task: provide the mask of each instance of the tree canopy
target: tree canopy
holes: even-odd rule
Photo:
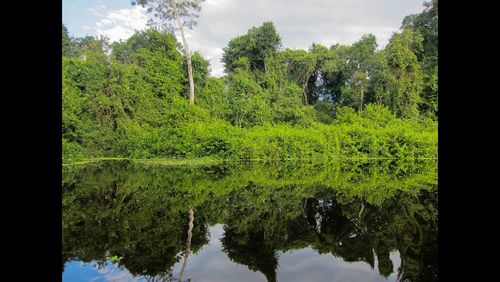
[[[265,22],[259,27],[254,27],[248,30],[247,34],[236,37],[234,39],[230,40],[227,47],[223,48],[224,54],[223,52],[222,62],[224,62],[226,71],[228,73],[232,71],[246,60],[251,70],[256,70],[265,71],[265,62],[267,58],[276,54],[281,44],[281,39],[272,22]]]
[[[182,46],[171,32],[153,28],[137,32],[126,40],[110,44],[108,39],[91,37],[77,38],[69,36],[66,27],[62,27],[63,71],[63,153],[66,158],[116,156],[151,158],[161,157],[275,158],[332,157],[435,157],[437,153],[437,105],[438,87],[437,50],[437,5],[426,3],[422,13],[406,17],[399,32],[394,33],[385,48],[379,48],[374,34],[366,34],[351,45],[336,44],[329,47],[313,43],[308,50],[294,50],[282,47],[281,38],[273,22],[267,22],[231,39],[223,50],[222,61],[225,67],[225,75],[219,78],[210,76],[210,62],[197,52],[192,53],[193,86],[197,89],[197,105],[190,106],[186,98],[190,90],[189,64],[181,50]],[[199,1],[177,1],[187,9],[197,9]]]

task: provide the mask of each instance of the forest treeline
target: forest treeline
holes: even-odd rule
[[[191,56],[196,93],[195,105],[190,105],[188,101],[189,90],[188,71],[181,45],[173,34],[152,28],[137,32],[127,40],[111,43],[104,37],[71,38],[63,25],[62,60],[63,120],[62,129],[63,159],[95,157],[178,158],[206,157],[240,159],[347,158],[437,158],[437,113],[438,73],[437,32],[438,8],[429,2],[421,13],[404,17],[400,32],[394,33],[385,47],[379,50],[374,34],[365,35],[351,45],[333,45],[329,47],[313,43],[308,50],[294,50],[282,47],[281,38],[272,22],[265,22],[230,40],[223,50],[224,77],[210,77],[210,63],[197,52]]]

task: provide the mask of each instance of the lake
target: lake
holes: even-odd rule
[[[215,165],[177,166],[121,160],[63,167],[63,212],[62,273],[63,281],[438,281],[438,250],[437,237],[438,211],[437,160],[402,160],[298,162],[228,162]]]

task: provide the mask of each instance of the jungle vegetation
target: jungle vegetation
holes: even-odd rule
[[[405,17],[399,32],[394,33],[385,48],[378,48],[375,36],[369,33],[350,45],[325,46],[313,43],[308,50],[293,50],[282,46],[280,35],[272,22],[265,22],[230,40],[223,50],[224,77],[210,77],[210,63],[195,51],[189,61],[182,47],[171,32],[151,27],[137,32],[127,40],[111,43],[104,37],[91,37],[77,38],[70,36],[66,27],[62,26],[62,116],[63,160],[100,157],[155,158],[187,158],[210,157],[218,159],[296,159],[319,158],[437,158],[438,75],[437,30],[438,8],[428,1],[423,12]],[[187,61],[191,62],[196,101],[190,104],[191,87]]]

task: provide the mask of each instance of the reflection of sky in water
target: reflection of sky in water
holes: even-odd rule
[[[382,277],[378,272],[378,265],[376,259],[374,270],[366,262],[346,262],[329,254],[319,254],[311,248],[306,248],[299,250],[294,250],[279,254],[279,263],[277,274],[278,281],[395,281],[400,263],[399,252],[391,252],[390,257],[394,266],[393,273],[387,278]],[[209,244],[205,245],[198,253],[190,255],[183,276],[183,280],[189,279],[193,281],[267,281],[263,273],[250,271],[247,266],[232,262],[222,250],[222,245],[220,241],[224,233],[222,223],[209,228],[210,236]],[[92,263],[84,263],[77,261],[67,262],[63,274],[63,281],[73,282],[88,281],[95,282],[114,281],[118,282],[127,281],[147,281],[142,277],[134,277],[125,269],[120,269],[115,264],[109,263],[100,269]],[[181,258],[173,267],[173,277],[177,279],[183,262]]]
[[[336,257],[331,254],[319,254],[311,248],[307,248],[299,250],[294,250],[279,254],[279,266],[277,272],[277,280],[280,281],[395,281],[397,275],[393,272],[387,279],[381,276],[378,272],[377,263],[373,269],[365,262],[346,262],[342,259]],[[395,272],[399,266],[399,253],[396,252],[390,255],[394,265]]]
[[[118,282],[133,281],[147,281],[141,277],[134,277],[126,270],[118,268],[117,266],[111,263],[107,263],[104,267],[100,269],[93,263],[85,263],[77,261],[73,261],[67,263],[62,277],[63,281],[80,282],[97,282],[114,281]]]

